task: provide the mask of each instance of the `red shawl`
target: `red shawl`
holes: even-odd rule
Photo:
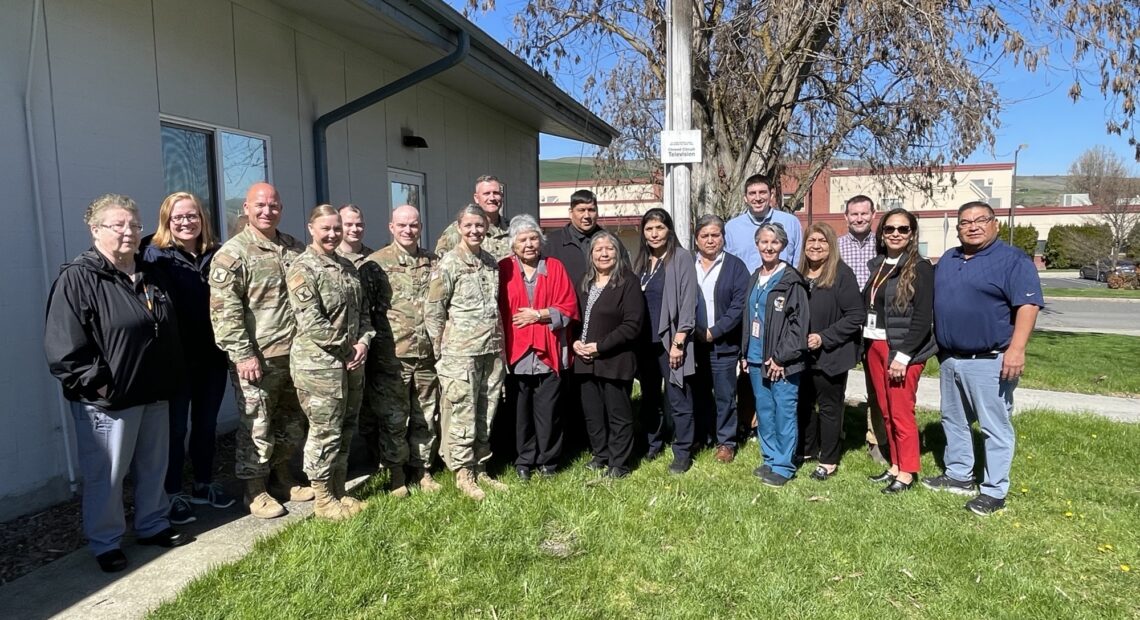
[[[499,261],[500,286],[499,303],[504,335],[504,345],[509,366],[517,363],[530,349],[534,350],[541,361],[558,373],[562,370],[561,362],[560,333],[551,330],[549,324],[535,323],[522,328],[515,328],[511,319],[518,310],[525,307],[539,309],[554,308],[570,321],[577,321],[579,317],[576,291],[562,263],[553,257],[544,257],[546,273],[537,275],[533,303],[529,303],[520,263],[513,255]],[[573,354],[567,346],[568,356]],[[565,328],[559,331],[565,333]]]

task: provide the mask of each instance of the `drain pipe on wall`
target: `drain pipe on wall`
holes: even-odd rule
[[[38,171],[37,152],[35,142],[32,95],[35,57],[41,16],[43,12],[43,0],[36,0],[34,4],[28,59],[24,105],[25,124],[34,204],[37,220],[37,229],[43,273],[44,299],[48,297],[55,274],[50,263],[47,249],[46,224],[44,219],[41,186]],[[56,389],[56,397],[60,428],[64,439],[64,448],[70,492],[74,495],[78,490],[78,485],[74,460],[72,455],[70,425],[70,404],[64,399],[62,391]]]
[[[436,75],[460,63],[468,56],[470,48],[470,34],[464,30],[460,30],[456,32],[457,40],[456,48],[448,55],[412,72],[319,117],[313,124],[313,139],[317,204],[329,203],[330,194],[328,177],[327,130],[329,126]]]

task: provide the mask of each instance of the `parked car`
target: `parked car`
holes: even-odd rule
[[[1136,266],[1132,261],[1125,259],[1118,259],[1116,263],[1116,269],[1113,268],[1111,259],[1107,258],[1099,259],[1095,264],[1085,265],[1080,268],[1080,277],[1083,279],[1093,279],[1102,282],[1106,281],[1109,275],[1117,274],[1122,275],[1131,275],[1136,273]]]

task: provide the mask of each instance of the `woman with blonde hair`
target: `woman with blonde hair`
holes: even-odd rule
[[[143,261],[154,266],[163,273],[170,285],[186,362],[186,379],[183,390],[169,401],[170,447],[165,487],[170,499],[170,520],[174,525],[195,521],[193,504],[225,508],[236,502],[213,477],[217,415],[224,395],[227,375],[227,358],[216,345],[210,320],[208,274],[217,246],[209,215],[197,197],[187,192],[176,192],[166,197],[159,209],[157,231],[143,240]],[[183,467],[188,453],[193,473],[193,486],[189,494],[183,490]],[[189,424],[189,450],[186,443],[188,420]]]
[[[309,422],[303,464],[315,494],[314,514],[320,518],[336,521],[344,520],[364,509],[365,503],[348,496],[344,488],[349,450],[363,396],[364,365],[374,332],[364,301],[364,294],[357,269],[336,251],[344,237],[341,218],[334,206],[323,204],[311,210],[307,226],[311,240],[305,251],[290,264],[286,272],[290,303],[296,315],[296,333],[290,346],[290,369],[301,406]]]

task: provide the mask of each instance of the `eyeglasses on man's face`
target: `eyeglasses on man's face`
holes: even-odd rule
[[[997,219],[991,215],[987,215],[971,220],[959,220],[957,223],[957,229],[967,229],[973,226],[984,226]]]

